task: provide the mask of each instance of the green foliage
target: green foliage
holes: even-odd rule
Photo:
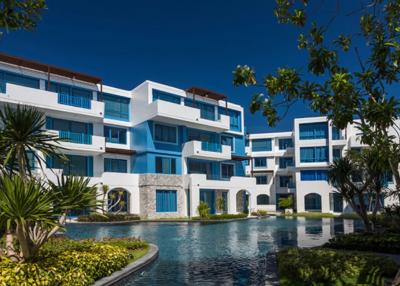
[[[256,212],[252,212],[251,215],[259,217],[267,216],[268,214],[268,212],[264,210],[257,210]]]
[[[93,240],[75,241],[64,239],[54,239],[45,244],[36,261],[21,263],[15,263],[6,258],[0,259],[0,286],[35,285],[76,285],[81,286],[93,284],[96,280],[109,275],[125,266],[134,259],[139,250],[147,249],[147,243],[137,239],[131,238],[124,239],[107,239],[97,242]]]
[[[223,197],[219,197],[217,200],[217,205],[218,211],[219,209],[222,213],[224,211],[225,205],[225,199],[224,201]]]
[[[363,251],[367,251],[389,253],[400,254],[400,234],[392,234],[386,233],[382,234],[356,233],[340,235],[329,240],[329,242],[324,245],[326,247],[338,249],[358,250]]]
[[[206,202],[200,201],[200,203],[197,209],[198,213],[200,217],[200,218],[205,219],[209,218],[210,214],[210,209],[207,203]]]
[[[140,216],[133,214],[125,214],[121,213],[117,214],[111,213],[102,214],[96,213],[91,213],[93,214],[79,216],[77,220],[80,222],[116,222],[121,221],[119,222],[126,221],[133,221],[140,220]]]
[[[317,286],[330,285],[370,285],[383,286],[385,283],[385,278],[393,278],[396,274],[397,270],[397,266],[395,262],[387,258],[358,252],[330,250],[331,249],[307,249],[289,248],[278,252],[278,270],[280,281],[280,285],[286,286],[306,286],[313,285]]]
[[[293,207],[294,203],[293,197],[291,196],[286,197],[288,198],[280,198],[278,203],[280,208],[286,209],[291,208]]]
[[[4,29],[5,31],[23,29],[31,29],[35,28],[40,17],[41,12],[46,8],[45,0],[20,0],[10,1],[4,0],[0,2],[0,28]]]
[[[239,219],[248,217],[248,214],[244,213],[239,213],[241,214],[226,214],[210,215],[209,213],[208,217],[193,217],[192,220],[204,220],[202,219],[211,220],[220,220]]]

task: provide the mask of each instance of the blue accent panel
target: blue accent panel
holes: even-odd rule
[[[300,174],[300,177],[301,181],[328,181],[328,171],[326,170],[302,170]]]
[[[104,102],[105,106],[105,118],[106,118],[125,121],[129,121],[130,117],[129,115],[130,109],[130,99],[128,98],[110,94],[103,94],[105,93],[98,95],[99,101],[100,101]]]
[[[328,149],[325,145],[320,147],[301,147],[300,150],[300,162],[304,163],[311,162],[328,162]]]
[[[104,172],[112,172],[123,173],[127,173],[127,160],[121,159],[117,159],[105,158],[104,161]]]
[[[200,189],[200,201],[207,203],[207,204],[210,209],[210,214],[215,214],[215,192],[214,190],[204,189]]]
[[[270,139],[256,139],[252,140],[252,151],[254,152],[271,151],[272,151],[272,140]]]
[[[324,139],[328,138],[328,126],[327,122],[319,122],[315,123],[304,123],[299,125],[300,136],[300,140],[319,139]]]
[[[177,210],[177,195],[175,190],[156,190],[156,212],[176,212]]]
[[[161,100],[177,104],[180,104],[182,96],[181,98],[180,96],[173,94],[169,93],[155,89],[152,89],[153,99],[153,101],[160,100]]]

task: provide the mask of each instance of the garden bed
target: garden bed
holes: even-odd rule
[[[193,217],[192,220],[225,220],[240,219],[247,218],[248,216],[248,214],[242,213],[238,214],[222,214],[210,215],[207,217]]]
[[[91,213],[93,214],[79,216],[77,220],[79,222],[120,222],[135,221],[140,220],[140,216],[133,214],[116,214],[108,213],[104,214],[96,213]]]
[[[278,252],[277,258],[278,262],[278,270],[280,285],[285,286],[333,285],[383,285],[394,278],[398,269],[398,265],[392,260],[388,258],[364,252],[346,251],[322,248],[309,249],[289,248]]]
[[[146,254],[149,248],[148,244],[144,241],[133,238],[105,239],[101,241],[89,240],[76,241],[67,239],[56,238],[51,240],[44,245],[35,261],[19,263],[12,262],[6,258],[0,258],[0,285],[14,286],[19,285],[74,285],[81,286],[92,285],[96,280],[110,275],[114,272],[123,268]]]

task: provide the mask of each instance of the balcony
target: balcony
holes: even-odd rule
[[[222,189],[237,189],[254,190],[256,187],[256,179],[253,177],[246,177],[234,176],[229,179],[223,180],[216,178],[209,177],[205,174],[190,174],[185,176],[185,187],[195,186],[199,188]]]
[[[212,160],[218,161],[231,160],[231,147],[227,145],[222,145],[218,143],[205,142],[199,141],[190,141],[185,143],[182,152],[184,157],[199,159]]]
[[[75,96],[63,95],[44,90],[32,88],[6,83],[6,90],[0,90],[5,93],[0,95],[0,101],[13,104],[22,104],[32,106],[46,111],[59,112],[65,112],[73,114],[73,116],[78,115],[81,117],[88,117],[95,120],[102,120],[104,116],[104,103]]]
[[[72,150],[82,152],[88,152],[96,154],[105,153],[105,138],[101,136],[90,135],[81,133],[76,133],[67,131],[63,131],[49,130],[49,133],[60,136],[58,137],[63,140],[59,142],[61,147],[67,150]]]
[[[220,118],[215,117],[205,116],[204,111],[202,115],[200,109],[183,105],[173,103],[161,100],[156,100],[149,104],[148,105],[143,112],[143,117],[140,122],[143,122],[149,120],[156,120],[176,125],[184,125],[191,128],[217,132],[221,132],[228,131],[230,127],[230,121],[229,116],[221,115]]]
[[[92,135],[85,134],[83,133],[76,133],[68,131],[59,131],[59,137],[64,140],[71,143],[82,144],[92,145]]]

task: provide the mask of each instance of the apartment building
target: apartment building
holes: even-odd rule
[[[311,117],[307,118],[298,118],[294,120],[293,131],[289,132],[254,134],[248,134],[246,152],[251,159],[246,167],[246,174],[256,178],[256,188],[259,193],[267,192],[258,204],[262,203],[271,208],[275,207],[279,210],[279,199],[290,196],[294,197],[295,209],[299,212],[311,211],[329,213],[353,212],[351,208],[328,182],[328,169],[335,159],[344,156],[346,151],[353,148],[363,148],[367,146],[360,143],[358,131],[354,125],[349,125],[343,131],[337,128],[325,117]],[[393,176],[387,176],[388,188],[393,187]],[[390,198],[385,198],[384,205],[393,203]]]

